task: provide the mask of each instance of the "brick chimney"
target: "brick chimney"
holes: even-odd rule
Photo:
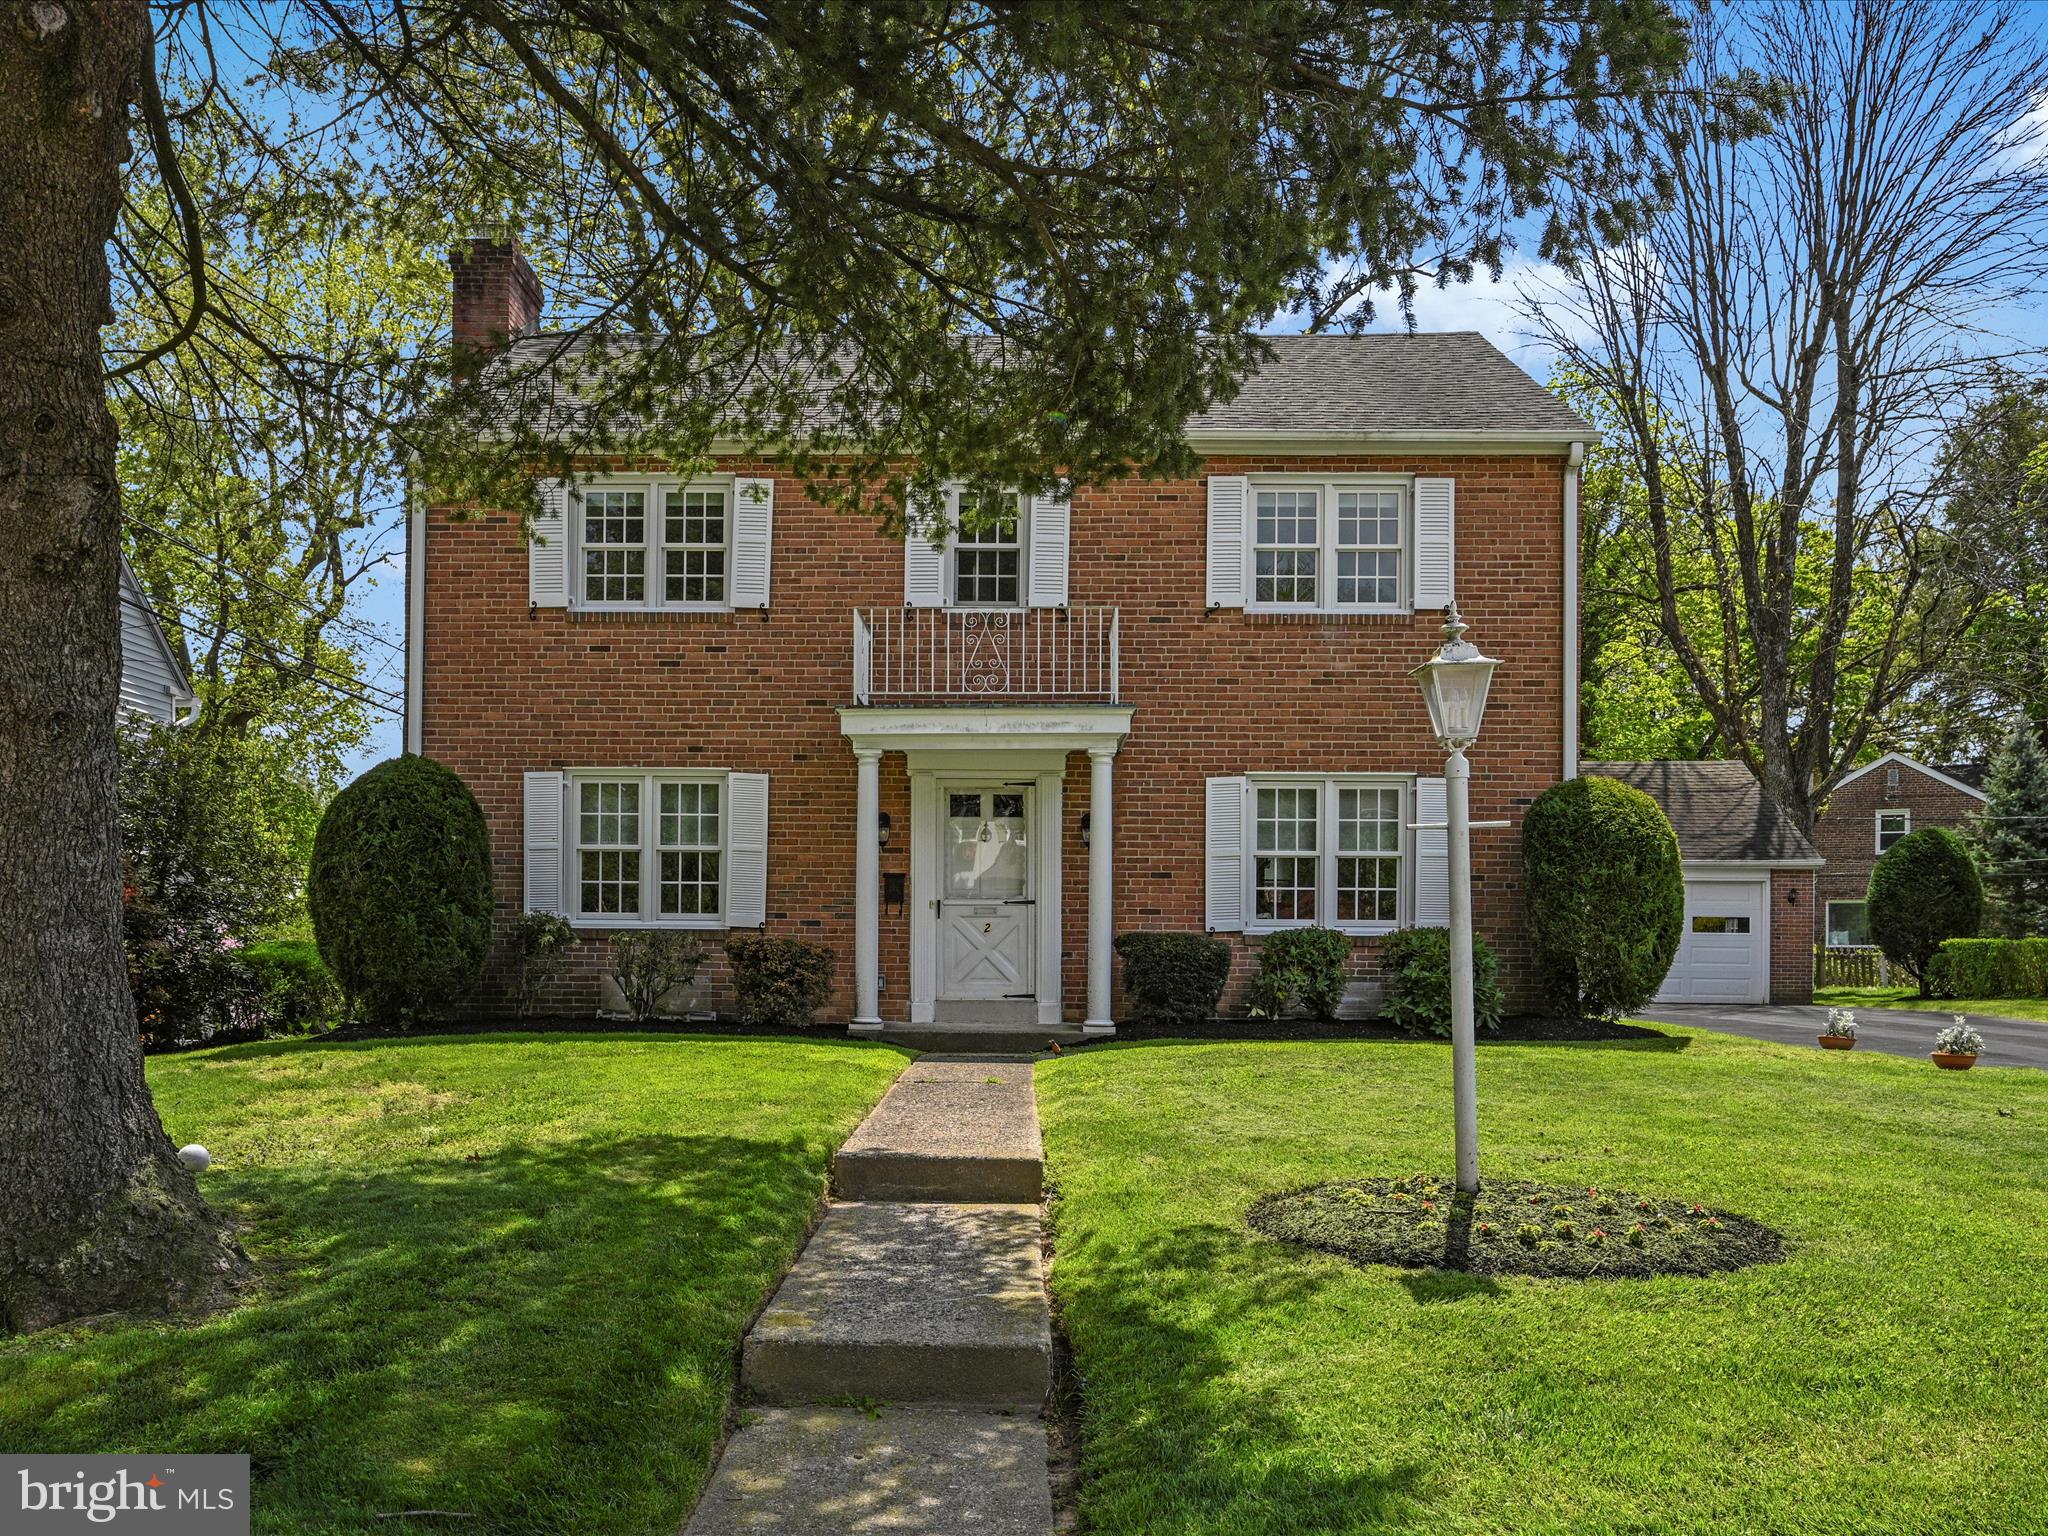
[[[466,353],[474,363],[494,352],[508,340],[536,327],[541,317],[542,289],[514,234],[500,231],[460,238],[451,250],[453,340],[459,358]]]

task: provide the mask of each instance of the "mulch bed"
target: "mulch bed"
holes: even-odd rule
[[[1703,1276],[1783,1260],[1786,1245],[1780,1232],[1750,1218],[1690,1202],[1619,1188],[1577,1188],[1515,1180],[1488,1180],[1469,1208],[1448,1180],[1419,1175],[1334,1182],[1262,1197],[1246,1213],[1247,1224],[1265,1237],[1332,1254],[1359,1265],[1572,1279],[1646,1278],[1663,1275]]]
[[[1118,1022],[1116,1040],[1135,1040],[1176,1038],[1218,1040],[1365,1040],[1388,1041],[1438,1040],[1442,1037],[1414,1035],[1378,1020],[1324,1022],[1313,1019],[1230,1018],[1169,1025]],[[1492,1042],[1669,1039],[1662,1031],[1633,1024],[1594,1019],[1560,1019],[1539,1015],[1506,1017],[1497,1031],[1479,1031],[1479,1044]]]
[[[316,1037],[322,1040],[341,1042],[402,1038],[415,1039],[462,1035],[513,1033],[757,1035],[763,1037],[811,1036],[836,1038],[845,1036],[844,1025],[816,1025],[807,1030],[746,1024],[735,1020],[664,1018],[645,1022],[602,1018],[592,1015],[528,1017],[507,1015],[474,1017],[407,1028],[356,1023],[343,1024]]]

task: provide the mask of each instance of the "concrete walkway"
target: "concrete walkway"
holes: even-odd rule
[[[2048,1067],[2048,1023],[1993,1018],[1970,1012],[1967,1003],[1958,1003],[1953,1010],[1931,1011],[1857,1007],[1858,1051],[1872,1050],[1926,1060],[1936,1034],[1951,1023],[1951,1012],[1963,1012],[1985,1041],[1978,1065]],[[1753,1006],[1652,1004],[1638,1015],[1648,1020],[1724,1031],[1762,1040],[1807,1045],[1819,1050],[1816,1037],[1828,1014],[1826,1007],[1791,1005]]]
[[[684,1536],[779,1532],[832,1536],[869,1532],[1048,1536],[1053,1527],[1044,1408],[1051,1381],[1052,1342],[1041,1257],[1042,1152],[1029,1062],[922,1058],[910,1066],[834,1158],[835,1200],[743,1344],[742,1415]]]

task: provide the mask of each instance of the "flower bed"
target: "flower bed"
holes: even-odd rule
[[[1517,1180],[1489,1180],[1472,1203],[1460,1200],[1451,1181],[1418,1175],[1333,1182],[1263,1197],[1247,1211],[1247,1224],[1264,1236],[1337,1255],[1356,1264],[1579,1279],[1712,1274],[1781,1260],[1785,1241],[1778,1232],[1752,1219],[1702,1205],[1621,1188],[1556,1186]]]

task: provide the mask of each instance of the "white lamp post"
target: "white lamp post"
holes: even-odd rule
[[[1450,889],[1450,965],[1457,1183],[1458,1190],[1473,1195],[1479,1188],[1470,843],[1469,766],[1464,751],[1477,740],[1496,662],[1463,637],[1467,628],[1453,603],[1448,608],[1439,653],[1413,672],[1425,696],[1434,735],[1448,755],[1445,768]]]

